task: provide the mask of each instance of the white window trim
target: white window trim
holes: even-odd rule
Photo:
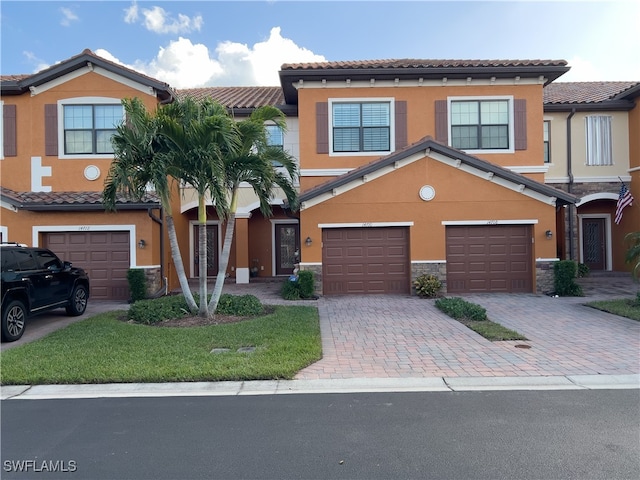
[[[391,97],[356,97],[352,98],[328,98],[328,122],[329,156],[333,157],[377,156],[383,156],[395,152],[395,98]],[[389,103],[390,108],[389,113],[390,117],[389,121],[390,135],[390,151],[353,152],[333,152],[333,105],[343,103],[368,103],[366,102]]]
[[[74,98],[62,99],[57,101],[58,127],[58,158],[63,159],[77,159],[81,158],[102,159],[114,159],[114,154],[65,154],[64,135],[64,106],[71,105],[77,105],[82,104],[93,105],[116,104],[121,105],[121,99],[117,98],[103,97],[76,97]],[[123,109],[123,120],[125,119]]]
[[[474,154],[513,154],[515,151],[515,139],[514,116],[514,97],[510,95],[504,96],[453,96],[447,97],[447,122],[449,145],[452,146],[451,102],[456,101],[481,101],[504,100],[508,100],[509,122],[508,128],[509,142],[509,149],[475,149],[461,150],[467,153]]]

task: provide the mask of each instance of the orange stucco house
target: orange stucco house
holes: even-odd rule
[[[177,279],[169,256],[162,212],[152,191],[138,204],[122,197],[116,213],[105,213],[100,199],[111,158],[108,139],[114,123],[122,120],[121,99],[138,95],[150,109],[183,96],[210,97],[224,104],[237,119],[262,105],[275,105],[287,115],[287,131],[270,131],[272,143],[289,151],[299,162],[300,210],[291,212],[281,195],[272,199],[274,216],[264,219],[249,188],[242,191],[228,275],[233,282],[248,283],[255,277],[286,277],[297,266],[315,272],[318,292],[326,295],[357,293],[411,293],[411,280],[423,273],[433,273],[443,281],[447,292],[544,292],[552,289],[552,266],[559,258],[559,243],[566,240],[563,211],[581,201],[576,194],[546,182],[544,89],[569,69],[565,61],[472,61],[395,60],[282,65],[279,87],[215,87],[175,90],[166,84],[103,59],[87,51],[33,75],[1,76],[3,114],[0,206],[2,240],[44,245],[90,271],[93,298],[127,298],[127,268],[145,268],[155,293],[177,288]],[[188,186],[175,193],[173,212],[187,275],[197,277],[197,200]],[[209,235],[208,275],[215,275],[225,227],[210,207],[207,231]],[[637,125],[637,113],[626,125]],[[637,144],[628,149],[635,153],[637,166]]]

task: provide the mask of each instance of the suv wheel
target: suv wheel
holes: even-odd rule
[[[3,311],[2,314],[1,328],[2,340],[11,342],[19,339],[23,335],[25,328],[25,322],[27,314],[24,304],[18,300],[14,300],[9,303]]]
[[[66,311],[68,315],[73,316],[78,316],[82,315],[85,311],[87,306],[88,295],[88,291],[86,287],[82,285],[77,285],[74,289],[71,297],[69,306],[66,307]]]

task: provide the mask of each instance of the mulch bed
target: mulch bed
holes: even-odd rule
[[[188,316],[180,318],[165,320],[151,325],[149,326],[164,327],[194,327],[201,326],[218,325],[235,323],[256,318],[256,316],[240,316],[217,314],[210,318],[197,316]],[[272,313],[275,311],[275,307],[271,306],[265,306],[262,315],[267,315]],[[123,315],[119,318],[124,321],[129,321],[125,315]]]

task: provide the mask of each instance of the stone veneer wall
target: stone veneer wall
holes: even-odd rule
[[[555,260],[547,260],[543,261],[536,261],[536,293],[541,294],[546,294],[554,291],[554,268]]]
[[[442,293],[447,293],[446,272],[446,262],[436,263],[431,262],[419,263],[415,263],[411,262],[411,279],[412,285],[410,294],[415,295],[415,290],[412,283],[416,280],[416,278],[424,274],[427,275],[435,275],[442,283]]]

